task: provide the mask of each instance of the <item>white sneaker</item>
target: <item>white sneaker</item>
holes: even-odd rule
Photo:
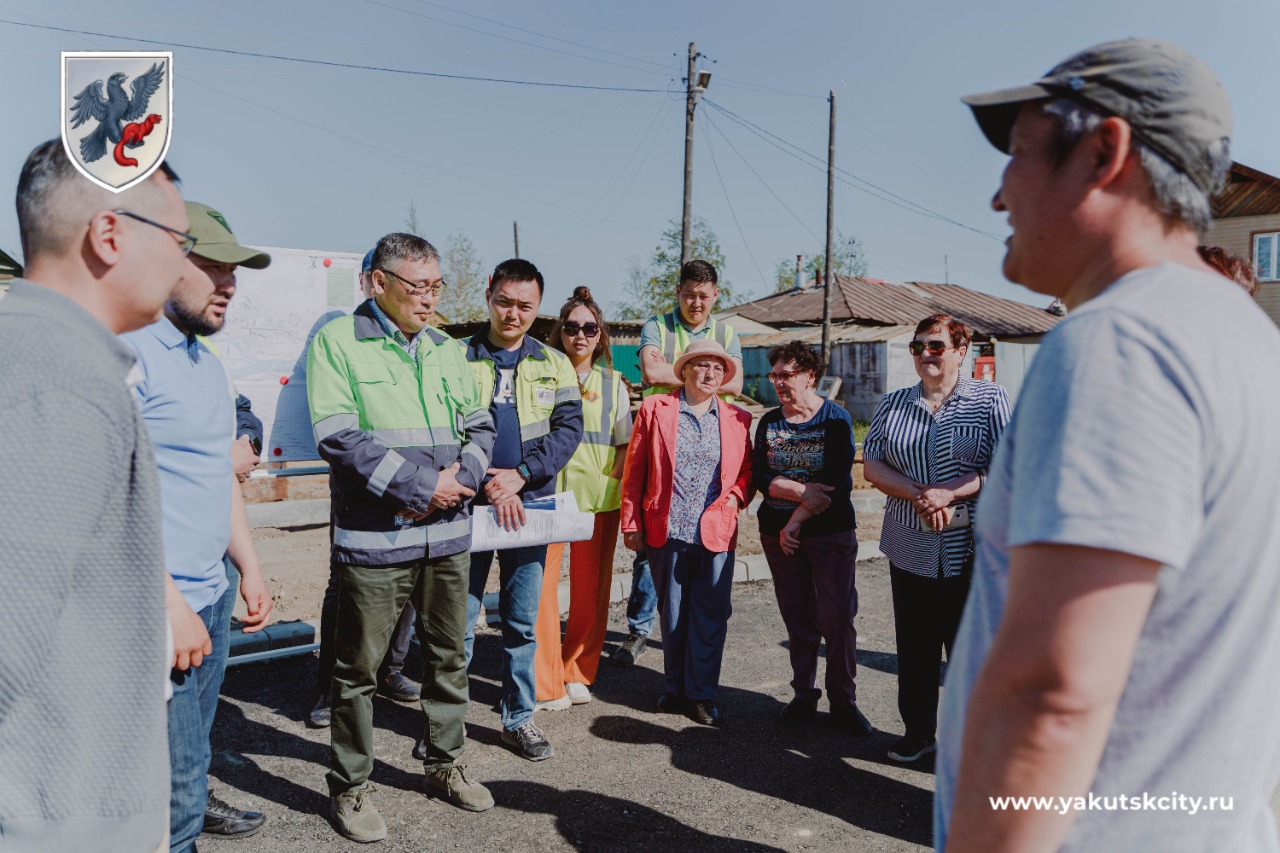
[[[572,682],[566,684],[566,694],[573,705],[583,705],[592,702],[592,696],[587,686],[580,682]]]
[[[574,703],[567,693],[557,699],[537,701],[535,705],[535,711],[543,710],[560,711],[570,708]]]

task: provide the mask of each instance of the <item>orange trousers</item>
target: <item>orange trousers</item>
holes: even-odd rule
[[[572,682],[592,684],[596,676],[606,633],[614,554],[619,530],[620,514],[618,510],[596,514],[592,539],[570,543],[570,607],[562,644],[558,597],[559,573],[565,543],[549,544],[535,631],[536,641],[535,665],[536,699],[541,701],[557,699],[565,695],[565,684]]]

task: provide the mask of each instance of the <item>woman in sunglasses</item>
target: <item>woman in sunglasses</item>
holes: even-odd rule
[[[573,543],[570,548],[570,608],[562,645],[560,631],[558,588],[564,544],[549,545],[537,623],[535,668],[538,708],[556,710],[592,701],[588,686],[594,682],[605,638],[613,562],[619,527],[620,482],[626,447],[631,435],[630,398],[621,374],[612,370],[608,331],[600,310],[587,287],[578,287],[562,308],[548,344],[566,353],[579,378],[585,430],[581,444],[559,476],[557,491],[573,491],[580,511],[596,513],[592,539]]]
[[[1006,391],[997,384],[962,376],[961,369],[971,337],[965,325],[948,314],[935,314],[919,322],[909,347],[920,383],[885,395],[880,403],[864,443],[864,474],[887,498],[880,548],[889,559],[898,657],[898,703],[906,734],[888,750],[888,758],[906,764],[934,751],[942,649],[949,659],[972,575],[974,507],[1011,409]]]

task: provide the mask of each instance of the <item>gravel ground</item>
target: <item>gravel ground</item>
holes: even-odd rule
[[[859,703],[877,729],[867,740],[839,734],[819,722],[802,730],[780,729],[774,718],[791,693],[785,635],[769,582],[736,584],[719,699],[723,720],[718,730],[652,711],[661,689],[660,641],[629,671],[602,664],[592,703],[562,712],[539,712],[535,718],[556,747],[556,757],[538,764],[522,760],[500,743],[497,713],[500,637],[487,627],[477,634],[466,757],[470,775],[490,787],[499,805],[485,814],[469,814],[420,794],[422,767],[409,755],[422,723],[419,708],[375,699],[375,801],[389,824],[389,838],[377,849],[401,851],[472,850],[921,850],[930,845],[932,759],[911,770],[886,763],[883,754],[901,730],[896,711],[894,646],[887,562],[881,559],[859,564]],[[207,840],[204,850],[323,851],[352,849],[329,824],[324,783],[329,733],[305,728],[301,720],[311,701],[316,662],[312,656],[234,668],[228,672],[213,738],[213,786],[229,802],[269,813],[265,830],[250,842]],[[322,530],[319,544],[284,532],[263,551],[303,554],[325,544]],[[625,635],[625,614],[619,605],[612,612],[607,651]],[[276,606],[304,618],[306,596],[294,591]],[[416,650],[405,672],[417,673]]]

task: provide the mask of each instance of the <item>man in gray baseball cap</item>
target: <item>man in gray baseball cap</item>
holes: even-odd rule
[[[1280,666],[1280,460],[1267,425],[1280,422],[1273,353],[1280,351],[1280,333],[1243,290],[1201,263],[1195,247],[1210,218],[1210,195],[1222,186],[1229,167],[1230,106],[1221,85],[1205,65],[1181,48],[1158,41],[1130,40],[1101,45],[1074,55],[1031,85],[965,98],[989,141],[1012,156],[991,205],[1009,216],[1005,277],[1062,301],[1071,313],[1044,338],[982,492],[977,515],[974,580],[948,671],[942,710],[935,805],[935,845],[945,850],[1280,850],[1280,839],[1268,801],[1280,780],[1280,729],[1274,722]]]

